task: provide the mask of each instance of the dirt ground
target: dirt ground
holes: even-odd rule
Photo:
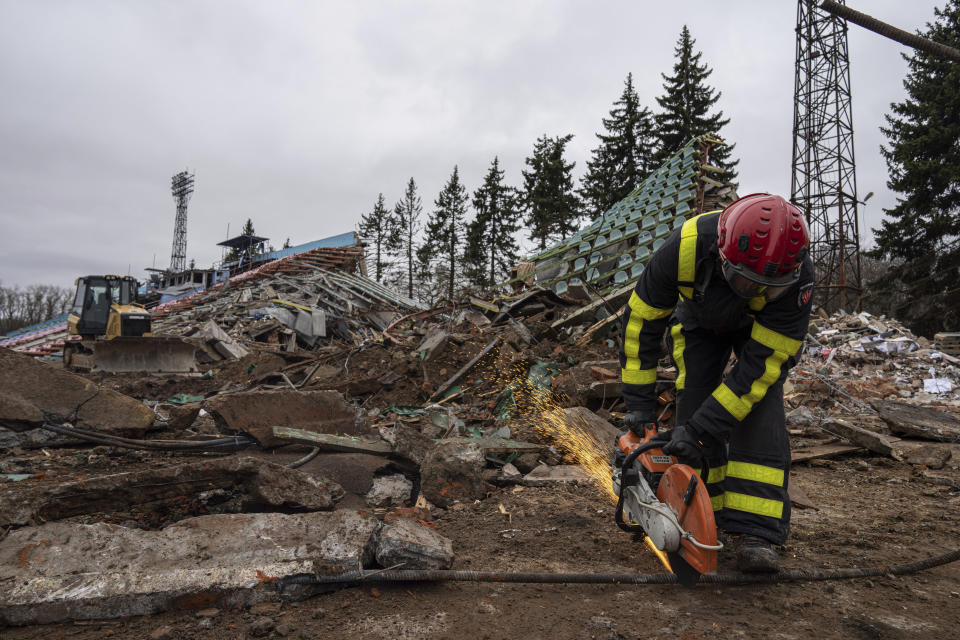
[[[954,564],[911,576],[752,587],[607,586],[468,583],[376,585],[343,589],[301,601],[222,611],[210,618],[187,610],[127,619],[0,629],[0,638],[202,638],[234,640],[249,637],[326,638],[747,638],[955,638],[960,624],[960,565]],[[791,478],[820,509],[794,509],[792,535],[781,551],[784,568],[870,567],[911,561],[950,550],[960,542],[960,473],[946,469],[938,474],[950,481],[933,481],[905,465],[880,457],[855,456],[795,466]],[[456,557],[453,569],[549,572],[662,571],[658,561],[643,545],[614,527],[611,504],[590,485],[571,485],[547,488],[517,487],[497,490],[482,502],[432,512],[437,531],[453,540]],[[89,449],[69,454],[80,462],[69,471],[72,476],[171,463],[170,456],[91,454]],[[730,553],[721,552],[720,572],[733,570]],[[61,450],[47,466],[59,467],[67,452]],[[291,453],[272,456],[278,463],[296,457]]]

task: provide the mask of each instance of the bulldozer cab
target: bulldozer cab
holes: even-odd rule
[[[77,332],[83,335],[102,335],[106,333],[112,305],[128,305],[136,300],[136,281],[129,277],[107,276],[88,276],[78,278],[76,294],[72,311],[79,319],[77,323]]]

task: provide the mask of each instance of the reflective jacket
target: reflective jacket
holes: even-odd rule
[[[766,393],[795,363],[808,327],[813,283],[813,265],[809,256],[803,263],[799,281],[779,298],[769,302],[763,295],[747,300],[739,297],[727,284],[722,275],[717,244],[717,228],[720,211],[699,215],[685,222],[649,260],[628,302],[623,324],[622,347],[620,356],[623,397],[628,412],[639,412],[647,419],[654,419],[656,370],[664,333],[673,315],[672,332],[686,331],[700,329],[715,332],[718,339],[731,340],[741,333],[745,339],[735,366],[689,420],[692,427],[722,440],[745,418]],[[678,378],[677,387],[682,390],[684,381]]]

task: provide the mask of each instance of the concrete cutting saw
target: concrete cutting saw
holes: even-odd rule
[[[643,438],[629,430],[617,438],[612,490],[619,496],[614,519],[623,531],[646,534],[658,549],[666,553],[673,572],[684,586],[693,586],[702,574],[716,572],[718,551],[724,546],[718,542],[713,509],[705,483],[694,469],[677,461],[676,457],[663,454],[660,448],[665,442],[662,436],[658,437],[655,424],[645,426]],[[702,478],[709,475],[708,462],[702,460]]]

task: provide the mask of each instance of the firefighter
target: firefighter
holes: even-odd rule
[[[622,335],[621,370],[627,427],[642,435],[644,425],[656,421],[656,371],[663,335],[677,372],[676,428],[658,436],[664,439],[663,451],[697,468],[704,456],[711,467],[706,480],[718,528],[737,538],[737,566],[743,572],[777,572],[779,559],[774,547],[787,539],[790,517],[788,486],[790,454],[783,402],[783,383],[790,368],[796,363],[809,323],[814,268],[808,254],[809,234],[802,211],[779,196],[762,193],[741,197],[721,211],[706,212],[685,222],[650,259],[628,302]],[[736,363],[723,375],[733,352]]]

